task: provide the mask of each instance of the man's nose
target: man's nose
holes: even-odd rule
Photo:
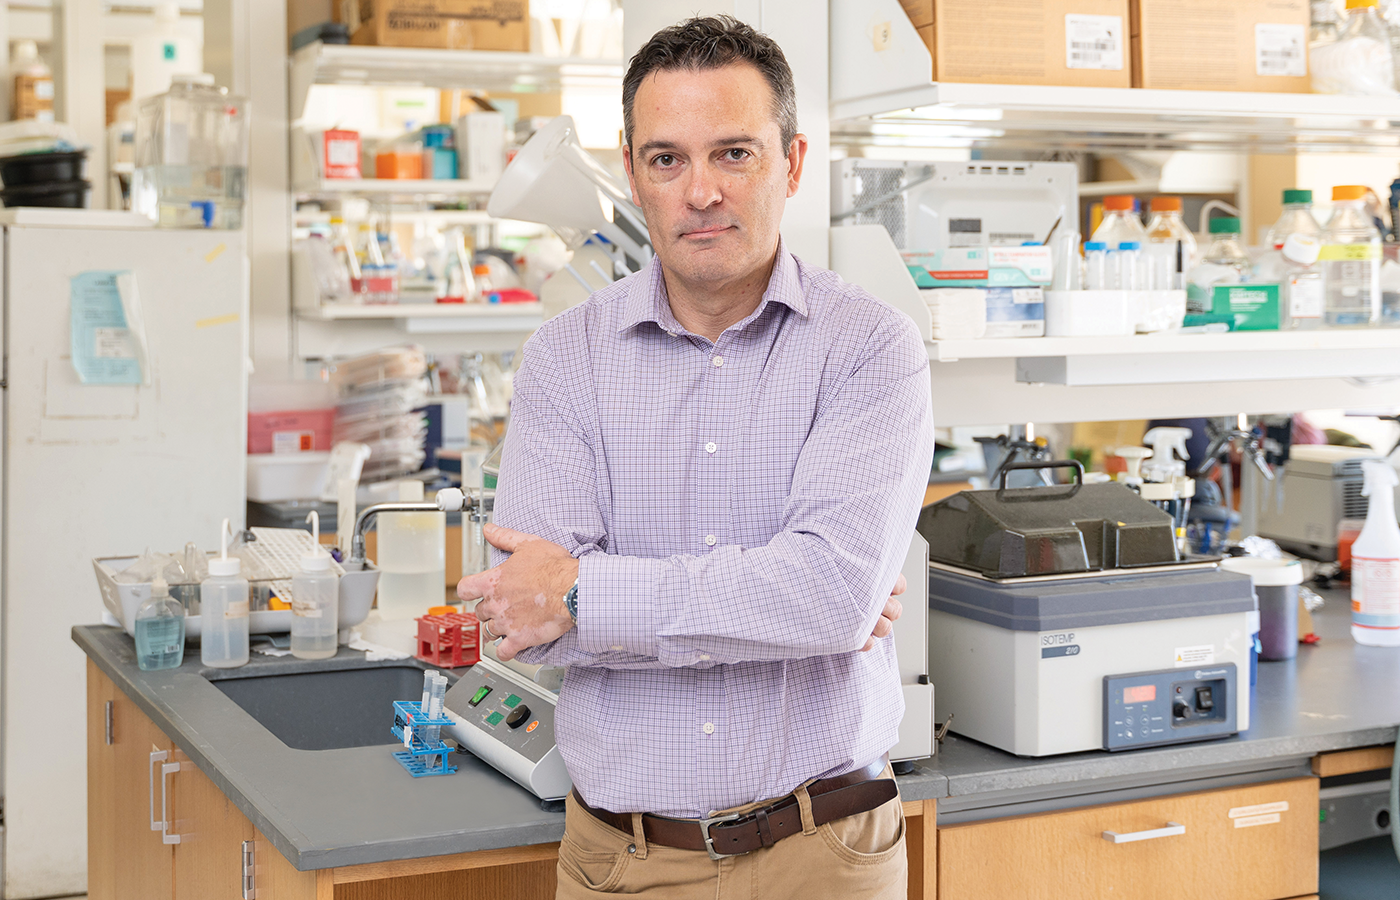
[[[702,210],[721,201],[722,197],[718,175],[707,165],[691,167],[685,198],[688,205],[697,210]]]

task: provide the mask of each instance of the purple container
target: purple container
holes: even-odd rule
[[[1298,586],[1303,582],[1302,564],[1297,560],[1238,557],[1223,559],[1220,564],[1222,568],[1250,576],[1259,607],[1261,652],[1260,659],[1270,661],[1293,659],[1297,655],[1298,639]]]

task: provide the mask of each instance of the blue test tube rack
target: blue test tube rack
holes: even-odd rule
[[[409,734],[408,743],[403,749],[393,753],[393,757],[415,778],[456,773],[457,768],[449,764],[448,758],[453,749],[441,741],[429,742],[425,738],[427,726],[450,726],[454,724],[452,719],[444,717],[430,719],[424,711],[420,701],[394,701],[395,720],[390,732],[402,745],[405,741],[405,733]],[[432,757],[437,757],[435,764]]]

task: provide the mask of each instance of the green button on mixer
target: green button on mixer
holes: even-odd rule
[[[509,709],[513,709],[521,702],[521,698],[513,694],[509,694],[502,702],[503,706]]]
[[[493,712],[485,720],[487,724],[493,726],[497,725],[504,720],[504,715],[499,712]]]

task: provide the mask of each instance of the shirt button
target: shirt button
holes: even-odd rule
[[[712,358],[712,365],[716,367],[722,367],[724,364],[724,357],[717,355]]]
[[[714,454],[717,450],[717,444],[713,442],[708,442],[705,446],[706,451],[711,454]]]
[[[709,661],[711,657],[707,654],[701,654],[699,658],[702,661]]]
[[[713,535],[707,535],[705,538],[705,543],[709,546],[714,546],[717,541],[716,537]]]
[[[713,723],[708,722],[703,725],[702,729],[707,735],[715,733],[716,727]]]
[[[621,651],[624,649],[623,645],[612,645],[610,650],[617,651]]]

